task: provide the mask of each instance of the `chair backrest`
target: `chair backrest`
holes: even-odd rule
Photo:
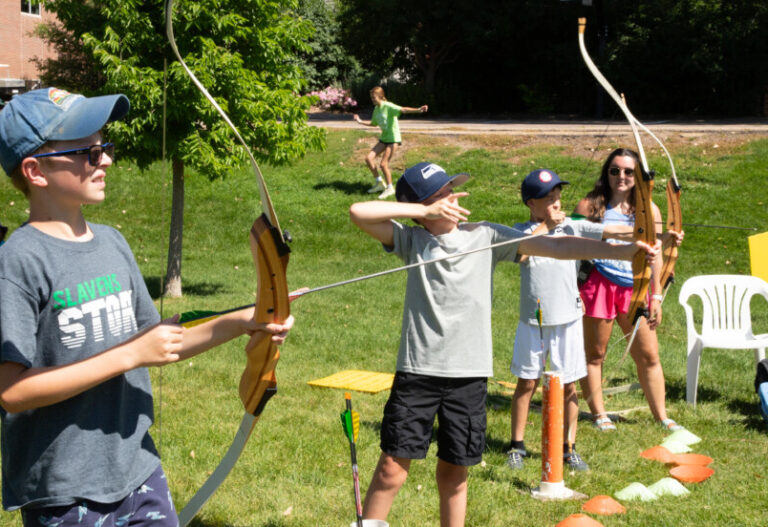
[[[680,291],[679,301],[686,311],[689,333],[693,325],[692,308],[687,302],[691,295],[700,296],[703,306],[701,335],[731,333],[735,337],[753,337],[750,308],[751,297],[760,293],[768,302],[768,283],[757,277],[745,275],[702,275],[692,277],[685,281]]]

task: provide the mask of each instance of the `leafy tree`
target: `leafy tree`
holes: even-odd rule
[[[47,4],[76,42],[82,42],[83,53],[95,63],[101,77],[99,87],[69,84],[78,78],[67,75],[60,77],[62,87],[93,94],[123,92],[129,97],[132,107],[127,119],[109,125],[109,138],[120,145],[121,155],[133,159],[143,168],[162,157],[164,63],[167,59],[167,155],[172,161],[173,191],[168,261],[164,294],[180,297],[184,183],[184,172],[187,164],[211,179],[222,177],[233,168],[246,164],[246,154],[222,119],[193,85],[171,53],[166,38],[162,0],[106,0],[100,1],[56,0]],[[174,31],[180,52],[189,66],[230,117],[260,161],[276,164],[285,163],[312,150],[324,149],[324,131],[305,125],[311,98],[300,96],[306,85],[295,59],[296,53],[308,51],[304,41],[313,33],[310,23],[294,15],[295,2],[291,0],[181,0],[174,8]],[[49,67],[47,73],[53,76],[55,70]]]
[[[315,29],[314,35],[307,41],[308,51],[299,53],[299,65],[303,69],[309,90],[320,90],[329,86],[348,86],[364,73],[358,62],[352,55],[348,54],[340,42],[340,30],[335,5],[324,0],[299,0],[298,14],[312,23]]]
[[[365,68],[386,75],[398,70],[408,76],[416,74],[423,81],[426,92],[430,94],[434,92],[437,73],[444,66],[456,60],[455,50],[458,45],[471,45],[471,33],[477,29],[476,21],[485,15],[477,10],[474,4],[461,0],[427,0],[416,2],[405,0],[341,0],[340,16],[343,40],[348,50],[352,51]]]

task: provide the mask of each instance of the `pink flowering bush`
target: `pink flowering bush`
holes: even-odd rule
[[[334,86],[330,86],[318,91],[313,91],[308,94],[319,98],[318,102],[314,105],[322,110],[329,110],[350,111],[357,107],[357,101],[352,98],[350,91]]]

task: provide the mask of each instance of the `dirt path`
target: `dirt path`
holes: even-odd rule
[[[500,148],[521,147],[545,144],[559,143],[578,155],[591,154],[597,145],[634,144],[630,128],[624,121],[542,121],[538,122],[520,121],[498,121],[471,119],[461,120],[430,120],[408,116],[400,120],[400,127],[404,135],[419,134],[445,138],[447,142],[474,143],[482,142],[486,147],[495,145]],[[699,147],[713,149],[728,149],[759,138],[768,138],[768,119],[734,121],[664,121],[643,123],[660,138],[672,152],[679,147]],[[309,124],[330,129],[356,129],[370,132],[374,138],[379,129],[362,127],[354,122],[349,114],[333,114],[320,112],[310,114]],[[656,148],[655,143],[649,136],[643,136],[643,145],[652,150]]]

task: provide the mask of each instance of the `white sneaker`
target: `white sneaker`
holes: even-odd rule
[[[385,199],[395,194],[395,190],[393,185],[388,185],[378,197],[378,199]]]
[[[385,190],[385,186],[383,182],[383,180],[377,180],[374,186],[370,188],[367,192],[371,194],[376,193],[380,193]]]

